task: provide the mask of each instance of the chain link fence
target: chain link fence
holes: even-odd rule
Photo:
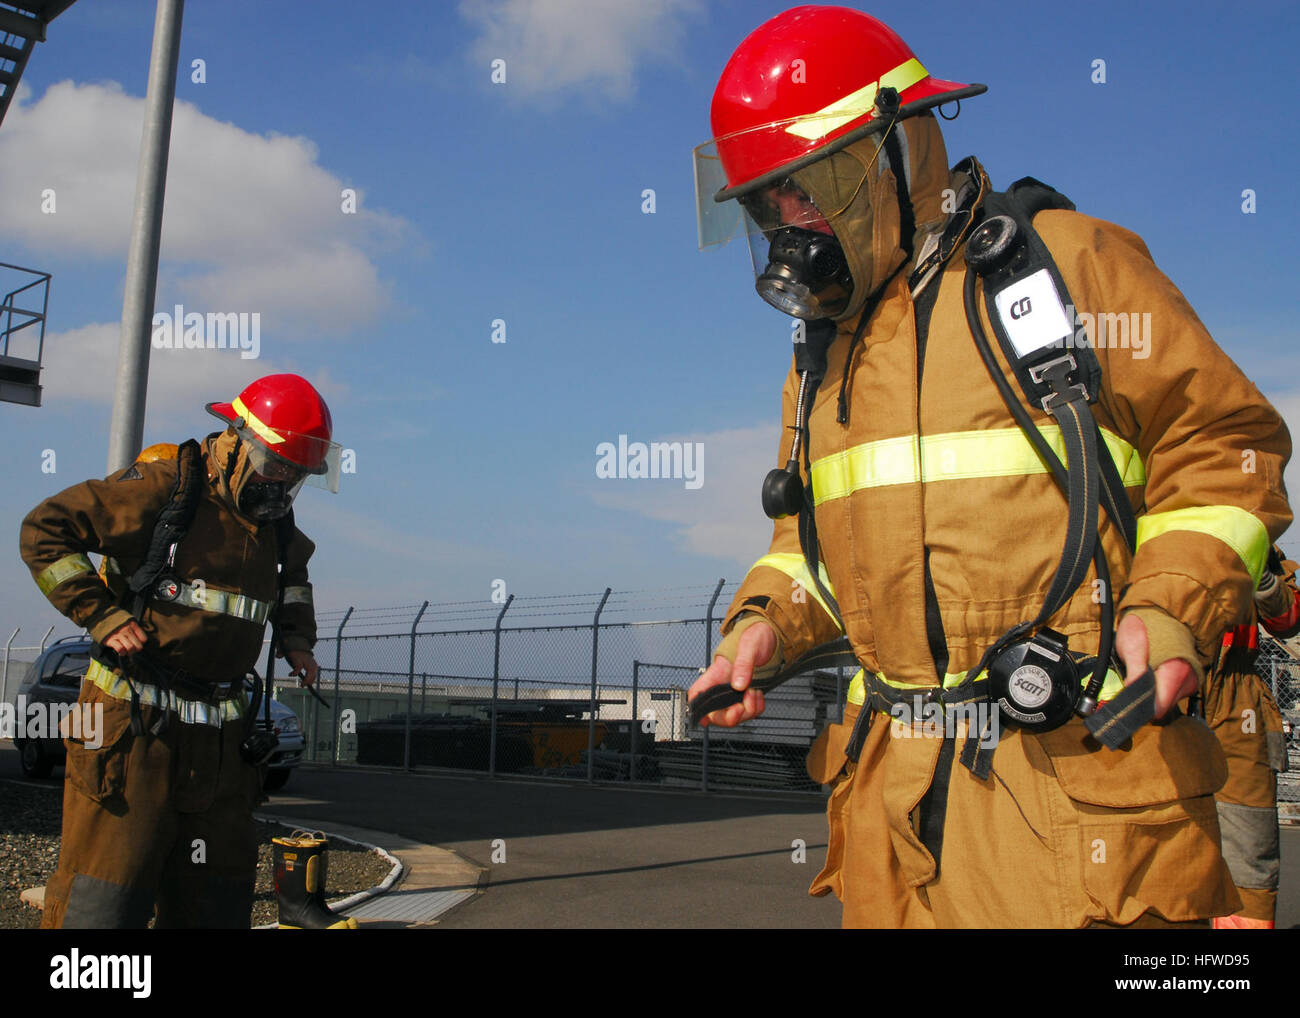
[[[1278,777],[1278,801],[1288,803],[1300,803],[1300,657],[1300,638],[1282,642],[1270,637],[1261,629],[1259,655],[1257,661],[1258,673],[1270,687],[1281,711],[1287,735],[1288,770]]]
[[[20,646],[15,642],[21,631],[21,627],[13,630],[7,641],[0,648],[0,703],[9,702],[26,674],[28,668],[44,651],[54,631],[55,626],[49,626],[38,645]]]
[[[682,787],[818,792],[803,768],[808,748],[827,720],[836,720],[848,676],[831,672],[799,677],[767,696],[764,716],[735,730],[701,729],[687,723],[687,691],[710,660],[719,622],[737,586],[720,581],[708,587],[503,599],[498,603],[445,603],[321,613],[316,656],[322,668],[319,686],[330,706],[287,684],[275,694],[299,715],[306,741],[305,760],[405,768],[437,767],[484,773],[647,783]]]
[[[839,720],[850,675],[847,669],[814,672],[789,681],[767,694],[764,715],[735,729],[697,728],[687,722],[687,690],[711,660],[718,624],[738,585],[719,581],[713,586],[504,599],[499,602],[453,602],[319,613],[316,656],[322,668],[318,687],[331,705],[327,708],[295,684],[278,685],[274,696],[295,710],[303,728],[306,761],[406,768],[437,767],[482,773],[644,783],[679,787],[818,792],[803,768],[807,750],[824,725]],[[1289,770],[1279,779],[1279,802],[1300,803],[1300,638],[1283,644],[1261,631],[1257,671],[1270,687],[1288,725]],[[15,630],[5,648],[0,699],[11,700],[28,665],[45,648],[51,633],[39,645],[17,646]]]

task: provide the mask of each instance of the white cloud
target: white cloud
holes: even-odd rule
[[[680,51],[686,29],[685,16],[700,12],[699,0],[628,0],[624,2],[573,0],[461,0],[460,15],[479,27],[481,33],[470,48],[470,59],[487,74],[493,60],[505,59],[507,94],[546,100],[580,89],[602,101],[627,98],[634,92],[636,65],[646,59],[664,59]]]
[[[763,513],[759,499],[762,481],[775,464],[779,427],[771,424],[699,435],[657,436],[629,436],[629,440],[700,442],[704,448],[703,485],[696,490],[688,490],[682,481],[633,479],[605,479],[589,490],[597,504],[677,525],[680,545],[694,553],[733,561],[746,568],[767,551],[772,537],[772,523]]]
[[[162,422],[200,421],[206,402],[229,400],[255,378],[293,367],[277,366],[264,359],[242,359],[237,349],[196,349],[180,350],[152,349],[150,361],[146,428]],[[46,334],[42,373],[43,405],[51,411],[88,405],[111,406],[114,397],[120,329],[117,322],[92,324],[64,332]],[[220,428],[214,419],[211,431]],[[311,374],[299,368],[308,378]]]
[[[177,100],[173,119],[162,243],[163,272],[158,301],[166,305],[170,284],[180,296],[213,303],[203,310],[261,311],[267,328],[282,330],[296,325],[345,330],[377,314],[388,301],[368,252],[407,242],[414,235],[405,220],[367,208],[363,191],[357,188],[357,213],[343,214],[341,193],[347,184],[318,164],[318,148],[307,138],[256,134],[211,118],[189,103]],[[116,83],[80,85],[67,81],[53,85],[34,104],[21,92],[0,133],[0,217],[9,235],[39,250],[125,260],[133,205],[144,100],[126,95]],[[54,191],[55,213],[41,211],[46,189]]]

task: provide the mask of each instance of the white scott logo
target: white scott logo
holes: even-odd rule
[[[77,948],[72,948],[69,955],[56,955],[51,958],[50,986],[55,989],[130,989],[134,998],[146,998],[150,996],[151,972],[151,955],[87,955],[83,957]]]
[[[1046,703],[1051,693],[1050,678],[1044,669],[1036,665],[1026,664],[1016,669],[1010,678],[1008,691],[1018,706],[1030,709],[1039,707]]]

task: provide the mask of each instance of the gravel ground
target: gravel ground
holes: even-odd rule
[[[39,928],[40,912],[19,900],[21,890],[43,885],[56,869],[61,826],[61,785],[30,785],[0,780],[0,929]],[[389,870],[389,864],[377,855],[357,846],[335,841],[329,851],[328,882],[331,898],[338,899],[381,883]],[[277,825],[259,823],[259,866],[251,925],[273,922],[277,919],[275,896],[272,885],[271,837],[288,832]]]

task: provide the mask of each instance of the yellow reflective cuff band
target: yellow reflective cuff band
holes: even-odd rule
[[[68,580],[84,574],[95,574],[95,569],[85,553],[75,553],[64,556],[41,571],[36,578],[37,585],[43,595],[47,596],[57,587]]]
[[[300,604],[312,605],[313,601],[311,588],[308,586],[285,586],[282,601],[283,605]]]
[[[244,715],[247,705],[245,694],[213,704],[183,699],[170,690],[163,690],[151,684],[136,681],[135,690],[142,705],[160,708],[169,708],[174,718],[186,724],[197,724],[220,728],[225,723],[235,721]],[[85,677],[86,681],[101,689],[107,695],[116,699],[130,701],[133,690],[125,677],[92,659]]]
[[[1264,524],[1249,511],[1233,506],[1200,506],[1141,516],[1137,522],[1137,543],[1139,550],[1143,544],[1169,532],[1181,531],[1202,533],[1215,538],[1228,545],[1243,561],[1254,585],[1258,585],[1266,564],[1270,545],[1268,534]]]
[[[947,433],[921,437],[910,435],[874,441],[814,461],[811,465],[812,483],[817,506],[863,489],[897,484],[1040,474],[1047,473],[1048,468],[1021,428],[1014,427],[980,431]],[[1139,453],[1130,443],[1104,428],[1100,431],[1125,487],[1145,484],[1145,472]],[[1057,455],[1064,460],[1065,448],[1059,425],[1042,425],[1039,432]]]
[[[880,79],[850,93],[821,109],[799,119],[785,128],[787,133],[809,140],[820,138],[873,110],[879,88],[892,88],[901,93],[926,78],[929,74],[916,58],[911,58],[885,74]]]
[[[833,615],[814,582],[802,555],[791,553],[772,553],[757,560],[751,570],[763,566],[773,568],[783,573],[799,584],[801,589],[814,599],[832,620]],[[823,584],[833,597],[834,592],[823,565],[819,562],[819,576]]]
[[[847,702],[860,707],[865,701],[865,683],[863,670],[859,669],[850,683],[847,695]],[[1123,687],[1123,677],[1113,669],[1109,669],[1099,697],[1103,702],[1114,698]],[[883,682],[901,691],[915,690],[919,692],[932,687],[926,686],[911,686],[891,681],[881,673],[877,673],[878,678]],[[944,681],[944,689],[951,688],[965,679],[965,673],[946,673]],[[1082,680],[1085,685],[1091,673]]]
[[[244,418],[246,426],[270,446],[282,443],[287,440],[261,421],[249,410],[238,396],[232,403],[232,408],[240,417]]]

